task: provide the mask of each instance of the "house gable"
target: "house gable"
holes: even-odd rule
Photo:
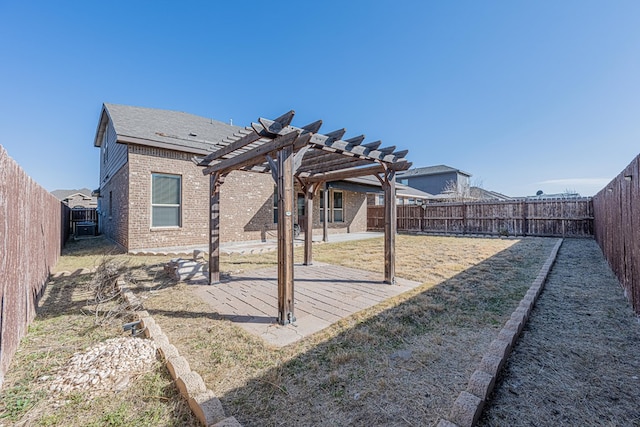
[[[411,169],[398,175],[398,179],[401,183],[420,190],[434,195],[441,194],[447,190],[449,190],[452,183],[457,187],[457,191],[463,194],[469,192],[471,174],[458,169],[443,165]]]

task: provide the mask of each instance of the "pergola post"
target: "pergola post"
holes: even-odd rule
[[[277,151],[278,169],[277,173],[278,203],[278,321],[281,325],[286,325],[295,321],[294,310],[294,291],[293,280],[294,276],[293,253],[293,208],[294,192],[293,169],[293,148],[290,144]]]
[[[316,188],[314,184],[306,184],[303,188],[305,198],[304,202],[306,218],[305,229],[304,259],[304,265],[312,265],[313,261],[312,249],[313,217],[313,199]]]
[[[395,284],[395,242],[397,227],[397,205],[396,207],[395,171],[391,169],[387,169],[384,174],[384,179],[383,183],[384,191],[384,243],[384,254],[385,260],[384,283]]]
[[[329,242],[328,233],[328,219],[329,211],[328,207],[329,203],[329,193],[328,188],[326,183],[322,183],[323,199],[323,215],[324,219],[323,224],[323,242]]]
[[[209,284],[215,284],[220,282],[219,253],[220,255],[220,213],[219,209],[220,205],[220,187],[224,181],[224,177],[218,173],[214,173],[210,175],[210,228],[209,251]]]

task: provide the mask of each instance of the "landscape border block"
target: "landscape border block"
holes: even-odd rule
[[[163,359],[167,369],[174,380],[174,384],[187,403],[196,418],[206,427],[243,427],[234,417],[226,417],[221,403],[212,390],[207,389],[203,379],[197,372],[191,370],[188,361],[180,355],[176,347],[170,343],[168,337],[162,331],[148,311],[144,310],[140,301],[135,294],[127,289],[124,279],[118,279],[116,283],[120,293],[130,307],[139,309],[134,312],[146,337],[154,341],[157,349],[157,354]]]
[[[485,403],[493,390],[499,372],[507,361],[512,347],[516,342],[526,323],[537,299],[543,290],[545,281],[551,270],[564,239],[560,238],[554,246],[535,279],[530,286],[527,292],[500,332],[497,339],[492,341],[487,351],[481,360],[478,368],[471,376],[465,391],[461,392],[452,407],[449,419],[440,419],[436,427],[471,427],[476,423],[480,416]]]

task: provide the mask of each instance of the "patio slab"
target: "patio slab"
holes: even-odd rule
[[[296,320],[292,325],[281,326],[277,322],[278,305],[277,300],[277,267],[250,271],[241,276],[235,276],[217,285],[193,284],[193,292],[206,302],[221,316],[236,323],[250,333],[260,337],[271,344],[280,347],[290,344],[325,328],[345,317],[419,286],[419,282],[396,278],[396,285],[382,283],[382,274],[323,263],[315,262],[312,266],[294,265],[294,309]]]

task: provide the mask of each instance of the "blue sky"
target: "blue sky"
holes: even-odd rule
[[[513,196],[574,190],[592,196],[640,153],[640,1],[323,1],[220,2],[206,1],[0,1],[0,144],[45,189],[98,188],[99,152],[92,144],[102,103],[106,102],[183,111],[245,126],[261,117],[273,118],[293,108],[296,112],[295,126],[322,119],[325,133],[345,126],[348,137],[364,133],[368,141],[379,140],[406,150],[415,167],[445,164],[472,173],[472,183]]]

